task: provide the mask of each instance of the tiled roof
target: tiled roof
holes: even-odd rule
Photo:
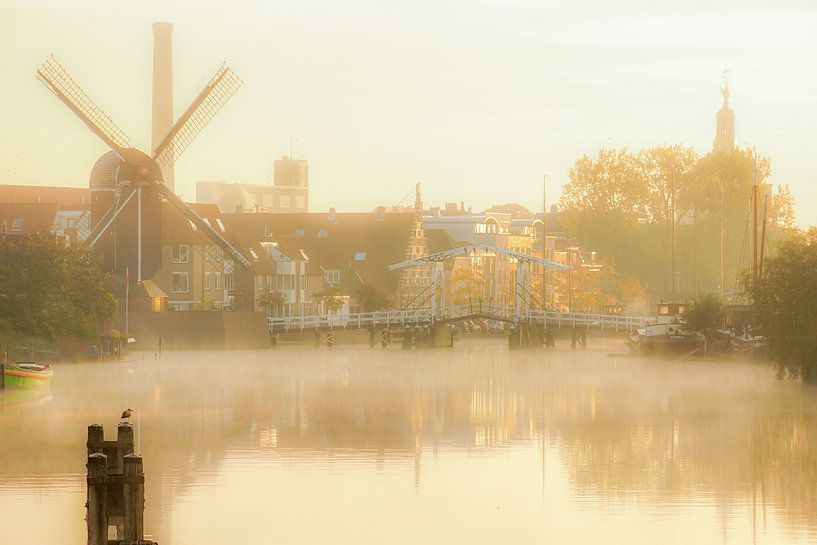
[[[29,185],[0,184],[0,203],[56,203],[61,208],[77,206],[86,207],[90,205],[90,191],[88,187],[64,187]]]
[[[298,213],[276,214],[260,213],[238,214],[223,214],[224,219],[230,231],[263,237],[267,240],[291,240],[287,245],[294,245],[306,252],[311,262],[317,264],[324,269],[352,270],[360,272],[361,278],[368,278],[368,282],[395,290],[401,272],[386,270],[388,265],[405,260],[414,221],[414,213]],[[344,289],[351,279],[344,275]]]
[[[54,225],[58,207],[56,203],[51,202],[47,203],[0,203],[0,233],[33,235],[34,234],[47,234],[51,232]]]
[[[299,244],[311,258],[318,260],[324,268],[339,269],[353,265],[360,268],[378,268],[404,260],[411,233],[414,215],[410,213],[302,213],[270,214],[261,213],[257,214],[224,214],[223,218],[231,231],[256,235],[262,237],[291,236],[300,240]],[[365,253],[365,259],[355,261],[356,254]]]

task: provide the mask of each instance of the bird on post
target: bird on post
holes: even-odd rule
[[[132,414],[132,410],[128,408],[122,413],[121,418],[123,421],[127,421],[131,416]]]

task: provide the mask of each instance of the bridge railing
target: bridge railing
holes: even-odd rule
[[[267,318],[270,331],[277,332],[281,331],[344,328],[354,327],[361,328],[384,326],[407,326],[426,325],[436,322],[449,322],[473,316],[488,320],[500,320],[508,322],[561,327],[586,327],[594,329],[620,331],[631,331],[644,326],[651,318],[616,314],[546,311],[535,309],[524,309],[518,312],[513,308],[488,303],[480,304],[476,303],[450,306],[432,311],[428,308],[421,309],[389,310],[348,314],[339,314]]]

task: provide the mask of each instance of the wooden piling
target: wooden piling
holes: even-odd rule
[[[88,545],[108,545],[108,528],[116,527],[116,537],[114,543],[121,545],[155,545],[154,541],[144,541],[144,477],[142,457],[134,453],[134,442],[133,425],[123,422],[117,427],[117,441],[105,441],[103,426],[96,424],[88,426],[87,447],[88,451],[86,520]]]
[[[123,496],[124,500],[124,541],[129,542],[142,540],[144,536],[144,478],[142,457],[136,454],[128,454],[124,458]]]
[[[95,453],[102,453],[104,445],[104,432],[103,427],[99,424],[93,424],[88,426],[88,430],[86,446],[88,455]]]
[[[117,431],[117,446],[116,473],[124,473],[124,456],[134,453],[134,432],[132,424],[125,422],[120,422]]]
[[[86,515],[87,525],[87,545],[107,545],[108,518],[107,513],[107,457],[99,451],[88,455],[87,470],[87,501],[86,505],[87,511]]]

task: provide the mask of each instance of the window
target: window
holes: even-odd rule
[[[367,252],[363,251],[359,251],[355,253],[354,257],[354,261],[358,262],[362,262],[366,260],[367,254]]]
[[[211,273],[209,272],[205,272],[204,275],[204,290],[208,292],[211,288]]]
[[[301,210],[305,209],[305,197],[303,196],[299,195],[295,197],[295,208]]]
[[[326,270],[324,274],[326,280],[329,284],[333,286],[341,282],[341,270]]]
[[[172,253],[172,263],[189,263],[189,246],[185,244],[181,244],[177,246],[173,246]]]
[[[234,275],[231,273],[225,273],[224,276],[224,288],[227,290],[234,290]]]
[[[275,277],[272,275],[268,275],[266,278],[267,287],[267,291],[271,291],[270,292],[275,290]]]
[[[299,229],[295,229],[294,236],[297,237],[304,237],[305,233],[305,230],[302,228],[297,228]]]
[[[188,222],[192,231],[197,231],[198,228],[197,227],[192,221],[193,220],[188,219]]]
[[[220,231],[224,232],[226,230],[223,222],[221,218],[216,218],[216,222],[220,230]]]
[[[205,218],[202,218],[205,224],[207,224],[207,226],[212,228],[212,226],[208,218],[204,217]]]
[[[24,220],[20,218],[16,218],[12,220],[11,228],[14,230],[20,230],[23,228]]]
[[[329,234],[327,230],[325,229],[320,229],[317,233],[317,238],[327,238]]]
[[[214,246],[213,248],[213,252],[215,256],[215,260],[217,261],[221,261],[223,257],[223,252],[222,248],[218,246]]]
[[[216,272],[215,275],[215,290],[218,291],[222,289],[222,285],[221,279],[222,281],[222,276],[220,272]]]
[[[253,259],[257,261],[259,260],[259,257],[254,248],[249,248],[249,251]]]
[[[290,196],[288,195],[280,195],[279,200],[279,204],[280,208],[290,208]]]
[[[188,272],[172,272],[172,292],[179,293],[187,293],[189,288],[189,283]]]
[[[264,276],[262,275],[256,275],[255,280],[255,285],[256,291],[262,291],[264,287]]]
[[[210,261],[211,259],[211,246],[208,245],[204,247],[204,250],[203,255],[204,261]]]

